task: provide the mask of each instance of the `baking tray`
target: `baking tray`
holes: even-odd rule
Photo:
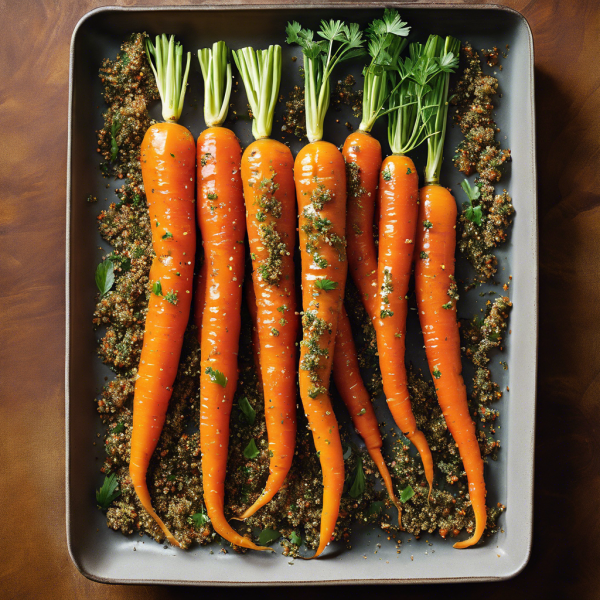
[[[533,38],[526,20],[514,10],[492,6],[385,4],[399,7],[402,17],[410,23],[414,37],[423,39],[428,33],[450,34],[473,44],[474,49],[511,46],[502,71],[495,69],[501,87],[496,114],[503,145],[512,148],[513,161],[502,183],[512,195],[517,212],[509,241],[499,252],[499,282],[513,276],[510,294],[514,304],[509,326],[512,331],[504,354],[493,355],[492,370],[502,388],[511,387],[499,403],[502,447],[498,460],[486,468],[489,506],[501,500],[508,508],[500,519],[501,531],[476,548],[459,551],[436,534],[417,539],[404,533],[401,554],[379,529],[355,528],[351,552],[332,543],[321,560],[312,561],[292,560],[277,553],[223,554],[206,547],[183,551],[157,544],[148,537],[125,537],[107,528],[104,515],[95,507],[94,492],[101,484],[100,465],[102,461],[101,426],[93,401],[110,372],[96,356],[96,336],[91,323],[95,295],[94,270],[106,246],[97,233],[96,216],[101,207],[114,199],[115,184],[100,177],[95,132],[101,125],[102,102],[98,70],[103,57],[114,57],[128,32],[174,33],[190,52],[224,38],[234,49],[248,45],[260,48],[277,43],[283,47],[283,92],[301,81],[292,56],[302,57],[299,48],[285,45],[284,26],[292,18],[314,28],[321,18],[340,18],[365,24],[382,13],[375,4],[327,4],[325,9],[312,6],[219,6],[142,8],[104,7],[84,15],[74,30],[71,46],[67,206],[66,349],[66,498],[68,550],[76,566],[87,577],[100,582],[233,585],[451,582],[507,579],[522,571],[529,558],[532,529],[534,431],[537,335],[538,262],[533,63]],[[200,67],[194,56],[182,122],[197,136],[204,129]],[[450,127],[441,181],[450,186],[462,203],[458,182],[463,178],[448,160],[461,135],[457,128]],[[340,145],[348,132],[343,122],[359,123],[348,113],[329,113],[324,137]],[[425,366],[417,319],[414,313],[409,316],[408,358],[419,366]],[[486,302],[475,290],[461,297],[459,316],[474,315]],[[245,146],[251,141],[250,122],[239,120],[233,128]],[[352,71],[360,85],[360,65],[346,63],[336,73],[342,77]],[[385,125],[381,122],[374,132],[387,152]],[[379,420],[391,422],[381,398],[376,404]],[[245,113],[245,96],[236,94],[238,112]],[[467,265],[459,260],[456,274],[469,275]],[[84,200],[91,193],[98,197],[99,203],[91,205]],[[277,114],[274,134],[281,125],[281,113]],[[509,370],[503,370],[498,360],[508,361]],[[421,170],[423,153],[414,160]],[[291,149],[296,152],[302,144],[294,142]],[[339,410],[340,420],[349,423]]]

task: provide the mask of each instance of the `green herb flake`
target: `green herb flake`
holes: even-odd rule
[[[361,416],[365,414],[366,412],[366,408],[362,408],[359,412],[358,414],[357,412],[357,416]]]
[[[164,296],[166,301],[174,305],[176,305],[178,301],[178,295],[176,291],[171,290]]]
[[[113,434],[118,434],[123,432],[124,430],[124,424],[121,422],[120,421],[112,431]]]
[[[162,296],[162,285],[160,279],[153,284],[152,292],[158,296]]]
[[[193,524],[196,528],[200,528],[206,524],[210,522],[208,515],[200,512],[201,513],[196,513],[190,517],[193,523]]]
[[[388,169],[387,169],[382,172],[382,176],[385,182],[386,181],[390,181],[392,177],[391,171]]]
[[[353,498],[357,498],[363,494],[365,490],[366,479],[365,478],[362,462],[362,459],[359,455],[354,480],[354,481],[349,491],[349,495]]]
[[[214,200],[218,199],[218,195],[216,193],[210,192],[207,194],[207,198],[210,200]]]
[[[243,451],[243,455],[248,459],[254,459],[260,455],[259,451],[257,447],[254,439],[251,439]]]
[[[315,282],[315,287],[322,290],[327,291],[335,290],[338,286],[338,282],[326,279],[321,279],[316,281]]]
[[[423,222],[423,226],[427,229],[428,229],[432,228],[433,224],[428,220],[424,220]]]
[[[408,167],[407,170],[406,174],[408,175],[412,174],[412,169],[411,171],[410,167]]]
[[[420,258],[423,259],[427,259],[429,258],[428,254],[424,251],[421,251],[420,254]]]
[[[302,544],[302,538],[296,531],[292,531],[291,535],[290,535],[289,539],[291,543],[297,546],[301,546]]]
[[[173,234],[168,231],[166,231],[164,235],[162,237],[163,240],[173,238]]]
[[[434,368],[433,373],[432,371],[433,376],[435,379],[439,379],[441,376],[442,375],[438,368]]]
[[[99,264],[96,269],[95,278],[96,284],[99,290],[101,297],[105,296],[111,289],[114,283],[114,265],[110,259],[107,259]]]
[[[281,533],[273,529],[265,528],[260,532],[258,539],[258,543],[263,546],[271,543],[275,541],[281,537]]]
[[[118,485],[115,472],[106,477],[100,489],[96,491],[96,497],[97,505],[100,510],[107,510],[114,500],[121,495],[121,491],[117,491]]]
[[[453,304],[452,301],[450,301],[442,305],[442,308],[448,310],[453,308]]]
[[[221,372],[209,366],[205,369],[205,374],[209,375],[210,381],[219,385],[224,388],[226,387],[228,380],[226,376]]]
[[[405,503],[412,498],[415,494],[415,492],[413,488],[409,485],[405,488],[405,489],[401,491],[400,498],[401,503]]]
[[[252,426],[254,424],[256,416],[256,412],[254,408],[250,404],[247,397],[243,397],[238,401],[238,406],[244,416],[246,421],[247,421],[248,425]]]

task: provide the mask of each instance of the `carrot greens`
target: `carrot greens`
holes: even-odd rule
[[[197,51],[204,82],[204,116],[207,127],[221,126],[227,117],[232,86],[232,69],[229,57],[229,50],[225,42],[221,41],[213,43],[212,49],[206,47]]]

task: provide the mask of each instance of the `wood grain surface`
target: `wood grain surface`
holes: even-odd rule
[[[73,566],[66,549],[64,475],[64,365],[65,203],[69,49],[71,33],[78,19],[89,10],[110,2],[91,0],[0,0],[0,270],[0,519],[3,539],[0,554],[0,598],[192,598],[212,592],[188,588],[106,586],[86,580]],[[600,439],[600,109],[600,0],[511,0],[503,3],[522,12],[532,27],[535,38],[540,236],[540,320],[534,535],[532,557],[524,572],[511,581],[490,584],[342,590],[349,597],[375,593],[417,599],[448,594],[469,598],[600,598],[600,511],[600,454],[596,445]],[[332,592],[330,588],[313,588],[310,596],[328,597]],[[308,590],[292,588],[285,594],[300,599]],[[111,4],[165,4],[151,0]],[[264,590],[265,599],[281,594],[275,590]]]

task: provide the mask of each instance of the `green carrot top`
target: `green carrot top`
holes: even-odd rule
[[[228,47],[222,40],[213,44],[212,49],[206,47],[197,51],[204,82],[204,117],[207,127],[221,126],[225,120],[227,116],[232,86],[232,69]]]
[[[274,111],[278,96],[281,79],[282,59],[281,46],[272,44],[267,50],[258,50],[248,47],[233,52],[234,59],[243,81],[253,117],[252,131],[255,139],[266,138],[270,136],[272,130]]]
[[[187,52],[187,60],[185,72],[182,71],[183,55],[183,48],[179,42],[175,43],[173,34],[168,39],[165,33],[157,37],[155,46],[148,38],[146,42],[146,54],[155,77],[162,104],[162,115],[165,122],[177,122],[181,115],[190,65],[191,53]]]
[[[423,121],[427,132],[428,156],[425,172],[425,185],[438,184],[440,175],[443,156],[443,149],[447,124],[449,83],[450,75],[458,66],[458,58],[460,50],[460,41],[450,36],[446,37],[445,42],[440,36],[432,35],[428,40],[423,50],[423,54],[428,60],[437,59],[439,72],[428,83],[423,83],[427,73],[423,73],[421,79],[417,76],[416,81],[431,87],[431,91],[425,96],[423,104]]]
[[[329,22],[323,21],[317,35],[324,39],[318,41],[314,40],[314,32],[303,28],[295,21],[288,24],[286,28],[287,38],[287,44],[297,44],[301,47],[304,57],[305,97],[305,106],[307,135],[309,142],[322,140],[324,120],[330,101],[330,76],[335,66],[342,61],[366,54],[363,45],[364,41],[358,25],[354,23],[347,25],[341,21],[330,20]]]
[[[364,85],[362,119],[359,127],[361,131],[370,132],[378,117],[384,114],[383,108],[391,93],[389,72],[396,69],[398,58],[406,44],[406,38],[411,28],[400,19],[398,12],[394,9],[386,9],[382,19],[375,19],[366,30],[366,35],[368,39],[368,52],[371,57],[371,62],[364,70]]]

